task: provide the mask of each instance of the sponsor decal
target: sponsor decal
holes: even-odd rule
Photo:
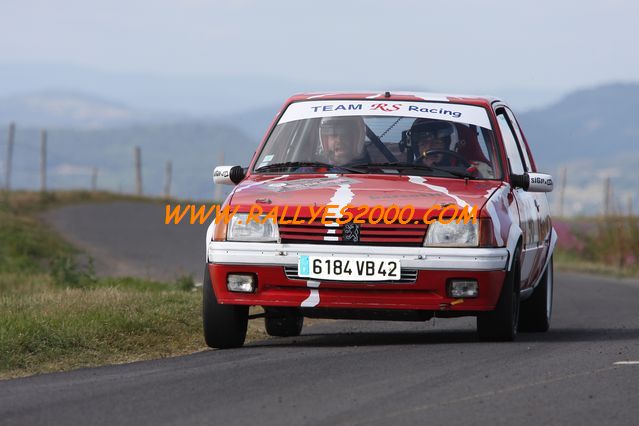
[[[548,178],[547,179],[539,177],[531,177],[530,179],[530,183],[535,184],[544,184],[552,187],[553,183],[552,179]]]
[[[321,101],[309,101],[295,102],[288,107],[277,124],[281,124],[298,120],[322,117],[341,116],[376,116],[383,115],[438,119],[475,125],[490,129],[490,123],[487,112],[483,107],[462,104],[427,102],[382,102],[370,100],[353,101],[323,100]]]
[[[392,112],[400,110],[402,105],[400,104],[377,103],[370,106],[370,110],[374,111],[377,110],[377,111]]]
[[[326,178],[319,178],[299,179],[292,182],[273,183],[265,186],[266,189],[276,192],[285,192],[305,190],[318,189],[343,185],[350,185],[358,183],[360,182],[356,179],[341,177],[328,177]]]
[[[341,111],[347,111],[362,110],[362,104],[336,104],[338,105],[330,104],[325,105],[317,106],[311,106],[311,109],[316,112],[321,109],[322,112]]]
[[[418,192],[413,193],[397,194],[390,194],[372,195],[368,197],[372,200],[379,200],[400,199],[411,199],[426,198],[439,197],[440,195],[436,193],[416,193]]]

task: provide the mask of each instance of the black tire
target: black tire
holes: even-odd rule
[[[277,308],[267,308],[265,318],[265,326],[267,334],[271,336],[284,337],[290,337],[299,336],[302,330],[304,317],[295,309]]]
[[[518,254],[513,260],[512,269],[507,273],[497,305],[494,311],[484,313],[477,317],[477,329],[479,337],[481,341],[513,341],[517,334],[520,305],[520,268],[519,249],[514,252]]]
[[[205,342],[209,347],[221,349],[241,347],[245,341],[248,323],[248,306],[234,305],[225,305],[219,304],[214,293],[208,269],[208,266],[205,271],[203,285],[203,327]]]
[[[538,285],[529,299],[521,303],[521,307],[519,325],[519,331],[524,332],[544,332],[549,331],[552,313],[554,278],[553,259],[551,258]]]

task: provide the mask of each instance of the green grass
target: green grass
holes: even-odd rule
[[[201,291],[184,291],[175,285],[132,278],[100,278],[86,288],[62,288],[47,274],[20,274],[2,273],[0,279],[0,379],[91,366],[153,359],[190,353],[204,349],[201,324]],[[249,325],[248,341],[267,337],[260,322],[251,321]]]
[[[54,232],[34,218],[4,209],[0,209],[0,273],[22,272],[27,273],[35,273],[47,270],[48,266],[55,258],[73,255],[75,251],[72,247],[61,240]]]
[[[590,260],[585,258],[577,252],[567,250],[557,249],[554,254],[553,258],[555,267],[560,271],[574,272],[612,276],[620,278],[626,278],[639,277],[639,267],[631,267],[619,268],[618,266]]]
[[[120,194],[103,191],[91,192],[93,191],[77,190],[40,192],[28,191],[13,191],[9,193],[0,189],[0,210],[8,210],[25,214],[35,213],[43,211],[47,209],[71,204],[90,203],[99,203],[117,201],[139,201],[139,202],[163,204],[168,203],[198,203],[197,200],[182,199],[131,195],[132,194]],[[216,203],[210,200],[207,200],[208,203]]]
[[[52,206],[83,201],[108,201],[120,198],[109,194],[69,193],[42,197],[39,193],[12,193],[9,203],[0,201],[0,378],[6,378],[92,366],[141,360],[191,353],[204,348],[201,325],[201,291],[194,288],[192,277],[185,276],[172,283],[159,282],[131,277],[123,278],[96,277],[90,265],[80,266],[75,261],[78,251],[64,241],[52,230],[40,222],[34,214]],[[249,324],[248,341],[266,336],[261,322]]]
[[[13,287],[13,291],[3,292],[0,298],[0,311],[4,312],[0,319],[0,376],[7,377],[88,366],[122,362],[187,353],[201,348],[200,312],[200,299],[198,294],[179,291],[155,290],[142,290],[118,286],[106,286],[88,289],[58,288],[46,275],[10,276],[3,274],[1,278],[2,288]]]

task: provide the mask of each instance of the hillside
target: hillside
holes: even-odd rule
[[[196,69],[193,75],[177,75],[165,74],[160,70],[153,74],[126,72],[108,72],[82,66],[48,63],[26,63],[4,62],[0,57],[0,97],[13,95],[17,93],[26,93],[65,89],[71,89],[76,92],[95,94],[97,97],[115,100],[119,103],[143,110],[180,111],[190,114],[218,114],[223,115],[283,101],[286,97],[295,92],[317,88],[316,84],[275,76],[265,76],[255,70],[240,70],[232,75],[220,75],[198,74]]]
[[[639,107],[639,84],[617,83],[573,92],[548,107],[520,114],[520,123],[523,127],[540,169],[556,174],[555,182],[559,183],[559,172],[565,166],[568,173],[565,210],[567,214],[598,214],[603,211],[604,183],[607,176],[611,178],[618,211],[626,211],[629,197],[633,198],[635,213],[639,204],[639,187],[633,175],[639,158],[639,121],[635,118]],[[554,193],[550,199],[556,201]]]
[[[213,193],[212,171],[218,162],[220,152],[225,151],[225,163],[247,164],[253,153],[256,144],[235,127],[201,122],[184,122],[176,124],[135,125],[102,129],[51,129],[48,136],[48,180],[50,188],[89,188],[91,184],[91,170],[94,166],[99,168],[98,187],[114,191],[133,192],[135,188],[133,150],[135,145],[142,148],[143,184],[145,194],[158,195],[163,192],[165,163],[170,159],[173,163],[173,177],[172,194],[182,197],[197,198],[211,198]],[[39,129],[17,127],[12,182],[12,187],[37,188],[39,184]],[[0,147],[3,157],[6,150],[6,126],[0,130],[2,143]],[[5,167],[2,161],[0,172]]]
[[[528,138],[535,146],[535,151],[540,162],[551,165],[556,165],[568,158],[612,158],[618,153],[635,152],[639,149],[639,122],[636,117],[639,106],[639,84],[612,84],[591,89],[581,90],[571,93],[556,103],[544,108],[520,114],[520,120]]]
[[[147,194],[160,194],[163,186],[165,161],[173,160],[174,175],[173,194],[182,197],[209,198],[213,192],[210,172],[219,161],[219,152],[225,151],[225,164],[247,164],[279,106],[249,108],[239,113],[216,114],[201,119],[178,114],[159,114],[136,110],[122,105],[85,95],[49,92],[44,95],[23,96],[20,103],[6,104],[0,98],[0,160],[6,151],[6,117],[20,117],[14,156],[13,187],[38,188],[39,126],[57,125],[49,130],[49,183],[54,188],[87,188],[90,184],[91,167],[100,168],[99,188],[129,192],[134,189],[133,146],[140,145],[143,151],[144,187]],[[634,116],[639,109],[639,84],[618,83],[572,92],[552,105],[524,113],[519,117],[540,169],[552,173],[559,184],[561,167],[567,167],[568,175],[565,210],[566,214],[596,214],[601,213],[605,178],[610,176],[619,209],[627,209],[628,198],[634,196],[634,211],[639,211],[639,187],[632,176],[639,159],[639,123]],[[4,161],[0,161],[0,180],[3,176]],[[555,194],[550,194],[551,202],[556,202]]]
[[[66,91],[44,91],[10,96],[0,97],[0,123],[4,124],[13,121],[18,123],[22,126],[38,126],[58,128],[68,127],[83,128],[100,128],[137,123],[142,123],[185,120],[185,114],[153,112],[131,108],[122,104],[83,93]]]

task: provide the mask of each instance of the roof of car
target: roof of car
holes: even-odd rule
[[[371,100],[377,99],[389,101],[420,101],[445,102],[471,104],[483,106],[489,106],[494,102],[499,100],[499,98],[488,96],[466,95],[458,94],[436,93],[401,91],[390,91],[383,91],[355,92],[349,91],[333,92],[302,93],[293,95],[289,98],[289,102],[308,100],[352,99]]]

